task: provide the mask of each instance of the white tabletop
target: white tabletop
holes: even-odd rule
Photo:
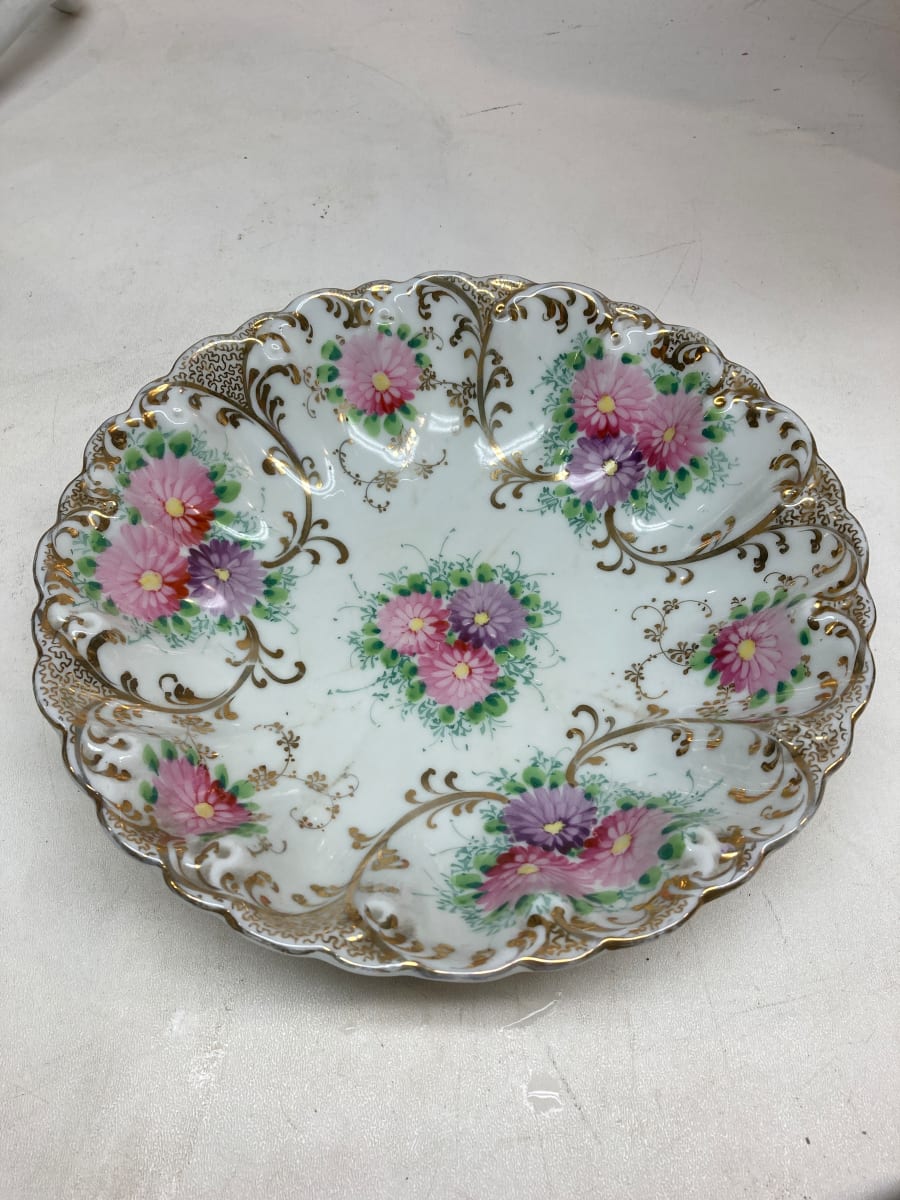
[[[0,939],[0,1194],[97,1200],[258,1197],[570,1200],[651,1196],[882,1200],[900,1195],[897,969],[898,895],[898,601],[897,480],[900,330],[900,10],[895,0],[673,0],[669,4],[517,0],[338,0],[325,4],[93,0],[76,19],[48,9],[0,60],[3,261],[0,628],[7,657],[0,701],[0,772],[6,781]],[[850,761],[831,779],[821,812],[752,879],[668,937],[575,968],[476,986],[370,980],[264,951],[183,902],[104,836],[31,698],[31,554],[90,432],[192,342],[312,288],[444,267],[584,282],[707,332],[810,424],[870,536],[880,678]]]

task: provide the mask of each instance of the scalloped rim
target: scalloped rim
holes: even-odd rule
[[[143,396],[175,378],[179,365],[210,344],[243,340],[256,322],[296,309],[301,303],[326,294],[357,297],[384,288],[390,293],[437,275],[477,286],[511,285],[516,291],[537,287],[543,290],[566,288],[590,290],[608,304],[640,310],[665,327],[684,330],[692,328],[667,323],[641,306],[613,302],[590,286],[560,281],[537,284],[523,277],[504,274],[473,276],[453,270],[423,272],[406,280],[373,280],[350,289],[322,288],[301,294],[282,309],[262,313],[241,324],[234,332],[201,338],[177,356],[170,371],[140,388],[127,410],[104,420],[87,439],[80,470],[62,490],[55,519],[38,541],[31,568],[38,599],[32,614],[32,637],[38,655],[32,678],[35,700],[43,716],[60,733],[62,760],[73,779],[93,800],[98,821],[119,846],[138,861],[159,867],[166,885],[192,905],[222,917],[238,933],[268,949],[295,957],[312,957],[331,962],[353,973],[374,976],[408,976],[452,982],[485,981],[524,971],[560,970],[592,958],[603,951],[631,947],[676,930],[708,902],[742,885],[757,872],[767,856],[797,835],[821,806],[829,776],[845,762],[853,749],[856,724],[871,698],[876,672],[870,644],[877,616],[868,584],[869,542],[858,519],[847,509],[845,488],[836,472],[819,456],[814,435],[810,430],[811,454],[808,478],[818,467],[832,477],[837,489],[836,509],[858,536],[862,552],[858,556],[859,576],[855,591],[865,602],[867,620],[860,626],[865,694],[855,708],[837,714],[843,748],[841,753],[821,767],[818,785],[793,829],[754,844],[752,857],[744,869],[727,882],[709,885],[688,897],[685,909],[664,927],[620,938],[605,937],[581,953],[562,959],[525,955],[494,968],[447,971],[405,958],[382,963],[363,962],[347,957],[329,945],[289,945],[261,935],[240,922],[224,896],[221,902],[193,892],[174,876],[166,862],[155,852],[143,852],[122,837],[108,821],[104,798],[79,772],[69,756],[70,728],[41,693],[38,675],[42,661],[48,652],[39,621],[41,608],[48,596],[39,567],[39,558],[62,517],[65,499],[90,466],[90,448],[97,436],[135,412]],[[745,369],[722,354],[725,369]],[[714,342],[701,335],[712,350],[719,350]],[[789,407],[781,405],[785,412],[796,415]]]

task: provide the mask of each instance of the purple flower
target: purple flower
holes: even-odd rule
[[[479,583],[475,582],[457,591],[450,602],[450,624],[453,630],[470,645],[492,649],[518,638],[526,629],[526,613],[521,603],[513,597],[505,586],[498,582]]]
[[[516,840],[551,850],[565,851],[580,847],[593,828],[597,815],[596,807],[586,796],[583,789],[567,785],[552,788],[540,787],[509,802],[503,814],[503,819],[511,836]]]
[[[645,476],[646,464],[633,437],[621,435],[600,439],[582,437],[578,439],[568,466],[568,484],[583,502],[590,501],[598,511],[614,506],[626,498]]]
[[[264,570],[251,551],[225,539],[214,539],[191,549],[188,560],[190,594],[193,599],[212,614],[233,619],[247,612],[263,590]]]

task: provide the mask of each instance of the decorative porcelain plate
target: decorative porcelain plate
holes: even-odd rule
[[[665,325],[643,308],[613,303],[587,287],[433,273],[411,281],[316,292],[195,347],[90,439],[82,473],[63,494],[57,522],[37,548],[36,698],[63,736],[65,761],[115,838],[134,855],[161,866],[169,886],[266,945],[368,972],[473,979],[568,963],[666,931],[705,901],[742,881],[816,810],[827,773],[843,760],[873,681],[865,539],[804,424],[697,331]]]

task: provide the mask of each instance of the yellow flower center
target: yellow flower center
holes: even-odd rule
[[[230,577],[231,572],[226,568],[215,568],[214,571],[215,576],[222,582],[226,582]]]
[[[602,466],[603,471],[610,477],[615,475],[619,469],[619,464],[614,458],[610,458],[603,463]]]
[[[425,622],[423,618],[419,617],[414,617],[409,622],[408,627],[410,631],[416,633],[423,629]]]
[[[194,811],[196,815],[202,819],[207,820],[214,816],[215,812],[213,806],[206,802],[201,802],[194,806]]]
[[[527,863],[523,863],[517,870],[518,875],[530,875],[538,872],[539,868],[535,864]]]
[[[183,516],[185,512],[185,506],[181,500],[176,497],[171,497],[165,501],[164,507],[166,512],[170,517],[179,518]]]
[[[662,440],[666,443],[670,443],[676,435],[676,429],[674,426],[670,426],[663,431]]]
[[[619,836],[614,842],[611,848],[611,853],[616,856],[620,855],[626,852],[630,846],[632,841],[632,836],[628,832]]]
[[[485,626],[490,620],[490,614],[486,611],[480,611],[475,613],[473,619],[474,623],[479,626]]]
[[[545,832],[552,835],[557,835],[564,829],[564,822],[561,820],[557,820],[553,822],[544,824],[542,827]]]
[[[155,592],[161,590],[163,583],[163,578],[159,572],[151,570],[147,570],[141,574],[138,581],[142,589]]]
[[[754,640],[750,638],[745,638],[739,644],[737,650],[739,658],[744,661],[749,661],[755,653],[756,649],[756,644]]]
[[[384,371],[378,371],[373,374],[371,382],[373,386],[377,391],[382,393],[390,389],[391,383],[389,376]]]
[[[616,406],[614,398],[610,394],[605,394],[598,399],[596,407],[599,412],[604,414],[608,414],[614,411]]]
[[[471,673],[471,668],[466,662],[459,662],[454,668],[452,673],[457,679],[462,680],[466,679]]]

